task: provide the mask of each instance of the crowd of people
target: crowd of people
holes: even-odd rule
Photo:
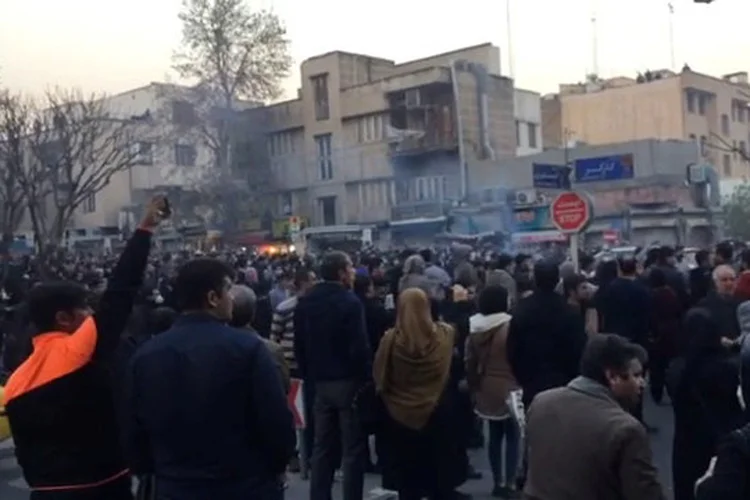
[[[654,247],[643,260],[631,255],[598,261],[582,255],[579,270],[566,260],[485,251],[479,260],[470,246],[354,255],[332,250],[318,257],[252,256],[240,251],[207,256],[184,253],[151,255],[151,237],[165,215],[163,199],[155,199],[118,258],[63,259],[43,272],[26,263],[10,274],[4,292],[9,306],[3,326],[3,365],[9,374],[3,401],[11,427],[18,461],[34,500],[132,500],[133,479],[138,479],[138,497],[168,500],[283,499],[287,473],[309,469],[309,499],[330,500],[338,472],[343,500],[362,500],[366,472],[380,473],[383,487],[404,500],[466,498],[459,486],[482,475],[470,462],[468,449],[485,446],[495,498],[662,500],[671,485],[675,500],[750,499],[750,435],[744,403],[750,396],[750,386],[741,375],[750,355],[750,252],[734,255],[733,246],[723,243],[696,256],[697,267],[686,273],[677,264],[673,247]],[[675,418],[672,485],[661,484],[651,453],[649,433],[657,431],[642,414],[645,386],[656,404],[672,403]],[[301,381],[305,427],[298,434],[287,396],[293,381]]]

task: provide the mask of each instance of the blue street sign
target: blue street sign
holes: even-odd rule
[[[580,159],[575,160],[575,181],[580,183],[617,180],[630,179],[634,177],[634,163],[632,154]]]
[[[566,190],[570,189],[570,168],[565,166],[548,164],[541,164],[533,163],[533,187],[537,188]]]

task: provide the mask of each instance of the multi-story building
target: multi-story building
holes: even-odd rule
[[[559,94],[545,97],[542,101],[545,147],[560,147],[571,139],[593,145],[615,143],[644,139],[670,139],[693,140],[700,144],[704,158],[716,166],[717,171],[724,177],[742,178],[750,174],[750,164],[743,159],[750,140],[750,88],[746,72],[734,73],[718,78],[692,71],[686,65],[679,74],[667,70],[647,72],[634,78],[621,77],[604,80],[593,78],[585,83],[561,85]]]
[[[480,185],[495,174],[498,159],[515,156],[517,149],[513,81],[500,75],[500,50],[488,43],[426,58],[398,64],[393,61],[359,54],[332,52],[308,59],[301,64],[301,85],[297,98],[265,108],[270,124],[268,147],[278,193],[277,213],[307,216],[314,225],[360,224],[442,215],[444,207],[465,198],[472,185]],[[539,124],[538,114],[526,109],[521,121]],[[526,125],[526,132],[534,128],[534,140],[539,141],[539,126]],[[529,100],[525,94],[517,98],[525,103]],[[525,152],[533,143],[528,139]]]
[[[171,84],[151,83],[143,87],[105,97],[101,109],[103,119],[123,123],[127,133],[132,135],[131,152],[117,155],[123,163],[125,157],[130,166],[115,173],[104,188],[88,197],[76,210],[68,227],[71,239],[100,239],[102,234],[115,233],[125,224],[132,225],[132,217],[128,216],[128,209],[134,205],[139,205],[154,192],[173,192],[194,190],[206,177],[207,171],[212,165],[212,152],[206,145],[206,140],[195,130],[204,128],[195,126],[203,119],[201,106],[189,92],[188,88]],[[18,231],[29,235],[30,223],[26,217]],[[238,111],[249,107],[249,103],[238,103]],[[100,160],[104,161],[107,155],[104,151]],[[189,220],[194,214],[183,214]],[[85,172],[84,179],[93,174]],[[131,131],[129,121],[134,124]]]

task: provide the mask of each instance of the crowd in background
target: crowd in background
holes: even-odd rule
[[[406,500],[464,498],[458,487],[482,475],[471,465],[467,449],[486,445],[493,482],[492,497],[536,500],[621,498],[644,500],[667,498],[652,459],[648,435],[656,430],[643,415],[643,388],[657,404],[672,403],[675,417],[672,485],[675,500],[750,498],[750,436],[744,404],[750,385],[741,383],[742,366],[750,362],[744,339],[750,331],[750,253],[724,243],[697,253],[694,269],[682,268],[679,251],[666,245],[619,258],[579,256],[580,270],[563,256],[516,255],[465,246],[349,254],[331,250],[319,256],[257,255],[244,250],[199,254],[188,252],[150,254],[150,232],[159,220],[154,215],[116,258],[63,255],[41,267],[30,258],[9,264],[4,273],[3,366],[11,376],[4,395],[20,462],[35,498],[104,498],[130,498],[131,475],[156,498],[205,499],[283,498],[286,472],[310,466],[310,499],[328,500],[338,470],[345,500],[363,499],[364,473],[381,473],[383,486]],[[302,379],[306,427],[297,439],[286,397],[292,379]],[[58,375],[41,375],[49,364],[68,367]],[[38,416],[53,407],[61,418],[56,421]],[[63,398],[87,397],[86,406]]]

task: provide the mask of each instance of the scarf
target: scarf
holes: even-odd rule
[[[379,345],[374,361],[373,374],[377,391],[390,415],[396,421],[412,430],[420,430],[426,425],[434,411],[442,395],[450,374],[454,345],[454,330],[449,325],[442,323],[431,323],[429,331],[413,332],[404,332],[397,327],[386,332]],[[422,337],[422,342],[414,342],[414,336]]]

